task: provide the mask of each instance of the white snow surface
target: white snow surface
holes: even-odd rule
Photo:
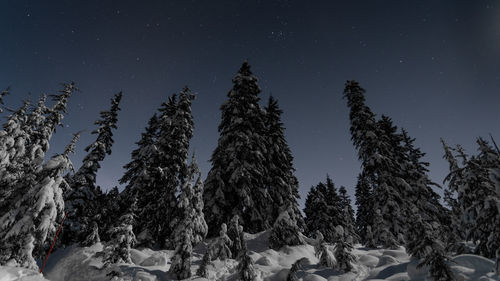
[[[396,250],[378,249],[367,249],[359,245],[355,246],[353,253],[356,257],[352,272],[344,273],[328,268],[318,266],[318,259],[315,255],[313,245],[305,245],[284,247],[278,251],[269,249],[267,240],[269,235],[268,231],[255,234],[245,234],[250,256],[256,265],[258,281],[280,281],[285,280],[291,266],[297,259],[308,258],[296,275],[300,281],[312,281],[397,280],[410,280],[425,281],[428,273],[427,267],[417,268],[418,261],[410,258],[402,247]],[[9,267],[0,267],[0,281],[19,280],[31,280],[40,281],[44,280],[59,281],[70,280],[74,281],[85,280],[102,281],[106,280],[141,281],[155,281],[174,280],[168,273],[173,252],[168,250],[155,251],[150,249],[132,249],[131,254],[132,264],[119,264],[106,268],[102,268],[102,257],[99,253],[104,248],[100,242],[90,247],[80,247],[74,246],[56,251],[50,256],[44,271],[44,278],[35,271],[21,268]],[[499,276],[493,274],[494,261],[483,257],[472,255],[459,255],[451,259],[450,265],[458,280],[478,280],[485,281],[500,280]],[[209,280],[223,280],[232,281],[237,279],[237,261],[230,259],[225,261],[215,260],[209,267]],[[195,275],[209,241],[204,241],[194,249],[191,270],[193,274],[190,280],[208,280]],[[108,274],[113,271],[116,273],[114,279]]]

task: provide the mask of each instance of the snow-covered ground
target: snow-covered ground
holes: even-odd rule
[[[395,280],[424,280],[428,271],[424,268],[416,268],[417,262],[410,259],[403,248],[395,250],[379,249],[366,249],[359,245],[352,251],[357,259],[352,272],[345,274],[332,269],[318,266],[318,259],[314,253],[314,247],[310,245],[303,245],[283,248],[279,251],[269,249],[267,241],[268,231],[252,235],[245,234],[250,255],[254,262],[257,270],[258,280],[271,281],[280,281],[285,279],[292,264],[297,260],[305,257],[308,261],[303,264],[302,269],[297,274],[298,280],[307,281]],[[119,264],[106,269],[101,269],[102,264],[99,252],[103,249],[101,244],[97,244],[91,247],[72,247],[56,251],[51,255],[44,271],[44,278],[35,271],[25,269],[8,267],[0,267],[0,281],[15,280],[40,281],[48,279],[52,281],[107,280],[131,280],[138,281],[161,280],[172,280],[167,273],[173,251],[154,251],[149,249],[137,250],[132,250],[132,259],[135,264]],[[461,255],[453,258],[451,266],[458,280],[500,280],[499,276],[494,276],[493,271],[494,261],[476,255]],[[237,261],[233,260],[220,261],[216,260],[210,268],[210,280],[236,280],[236,271]],[[194,275],[206,248],[206,243],[195,248],[192,267],[193,276],[190,280],[207,280]],[[117,276],[112,279],[113,274]]]

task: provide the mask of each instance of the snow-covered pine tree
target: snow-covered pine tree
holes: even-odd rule
[[[243,227],[249,232],[253,233],[267,229],[273,223],[266,212],[271,204],[271,200],[265,185],[266,165],[266,159],[265,114],[258,104],[260,89],[257,83],[257,78],[251,73],[249,62],[244,62],[237,74],[233,79],[233,87],[228,94],[228,100],[221,106],[222,118],[219,128],[220,136],[217,147],[211,157],[212,168],[209,172],[205,182],[204,200],[205,204],[204,213],[209,227],[209,236],[214,236],[217,230],[213,228],[229,221],[235,215],[241,216]]]
[[[148,193],[148,188],[151,182],[150,171],[153,167],[150,167],[150,160],[155,157],[151,157],[157,152],[155,145],[158,128],[158,118],[155,113],[150,119],[145,130],[141,135],[141,139],[136,143],[138,147],[131,153],[132,160],[123,167],[127,170],[126,171],[123,177],[119,180],[120,184],[127,184],[120,196],[126,201],[134,198],[138,198],[138,209],[144,209],[144,204],[148,204],[148,203],[144,195]],[[144,229],[145,220],[141,220],[139,216],[134,227],[137,234],[138,245],[152,246],[152,238],[148,237],[147,228],[145,232]]]
[[[431,226],[430,231],[435,233],[430,236],[438,236],[446,239],[452,234],[450,214],[449,210],[442,206],[440,202],[440,197],[432,188],[433,185],[439,187],[439,185],[431,181],[427,173],[429,164],[421,159],[426,155],[420,149],[414,146],[415,139],[410,137],[406,130],[402,129],[402,147],[406,157],[402,160],[406,168],[402,171],[405,182],[411,186],[410,193],[404,197],[417,206],[418,214]]]
[[[133,224],[135,213],[136,203],[131,203],[129,211],[122,215],[119,220],[119,226],[109,229],[110,234],[108,235],[113,238],[109,243],[104,250],[104,255],[103,262],[105,267],[118,263],[132,263],[130,253],[131,247],[135,246],[136,240],[135,235],[133,231]]]
[[[457,253],[461,253],[460,241],[465,240],[465,228],[462,224],[463,211],[460,206],[460,200],[458,196],[459,187],[463,184],[463,169],[460,167],[457,159],[453,153],[456,150],[450,147],[442,138],[440,140],[443,146],[445,153],[443,158],[447,160],[449,164],[449,168],[450,172],[444,180],[443,183],[448,183],[444,189],[444,200],[450,209],[450,224],[451,234],[446,238],[447,249]],[[467,157],[463,154],[464,164],[467,160]]]
[[[49,147],[49,142],[58,125],[61,125],[61,121],[66,110],[66,104],[68,99],[76,89],[73,83],[68,84],[63,84],[64,88],[61,90],[59,95],[51,95],[53,101],[55,102],[51,108],[46,108],[44,104],[45,99],[42,95],[42,106],[39,101],[38,107],[26,116],[26,102],[20,110],[24,112],[16,118],[17,122],[12,122],[9,117],[6,123],[7,129],[0,131],[0,162],[8,152],[11,155],[17,155],[13,162],[7,161],[7,165],[0,164],[1,167],[8,168],[8,174],[0,174],[0,189],[3,193],[0,197],[0,217],[6,214],[7,211],[16,207],[11,205],[22,200],[24,196],[31,188],[39,183],[37,177],[46,153]],[[42,114],[46,114],[45,119],[41,116],[36,117],[38,113]],[[37,127],[32,127],[39,122],[41,125]],[[12,150],[5,150],[4,147],[10,147]],[[36,122],[32,121],[37,118],[41,119]],[[12,133],[5,133],[11,129]],[[30,132],[36,132],[36,134],[30,134]],[[61,186],[64,190],[65,185]]]
[[[371,229],[372,213],[373,207],[372,205],[373,201],[371,197],[372,193],[370,185],[366,176],[362,173],[359,173],[357,183],[355,189],[355,203],[357,207],[356,218],[356,225],[357,233],[359,233],[362,244],[367,242],[367,229],[369,225]]]
[[[242,249],[244,248],[244,240],[243,227],[244,226],[240,225],[240,220],[238,215],[234,215],[230,222],[229,223],[227,234],[229,238],[232,242],[230,248],[232,254],[232,258],[235,259],[242,253]]]
[[[106,193],[100,195],[97,199],[96,205],[100,206],[100,209],[96,216],[94,216],[95,221],[100,223],[101,229],[100,238],[104,241],[109,241],[113,238],[109,235],[113,232],[109,230],[120,225],[120,217],[127,212],[128,212],[129,208],[128,204],[131,204],[137,197],[124,198],[119,192],[118,187],[115,186]],[[135,224],[135,219],[133,221]]]
[[[414,202],[405,202],[405,198],[409,198],[413,193],[412,187],[410,186],[405,177],[405,171],[408,167],[407,155],[401,145],[402,139],[402,135],[397,132],[397,128],[389,117],[382,115],[381,119],[377,122],[379,143],[378,152],[379,157],[378,166],[382,170],[379,176],[379,185],[374,191],[374,197],[375,201],[374,208],[380,210],[382,219],[379,224],[373,224],[374,234],[384,233],[384,237],[378,237],[378,240],[387,248],[397,248],[397,246],[405,243],[405,237],[408,225],[407,219],[410,213],[410,207]]]
[[[168,102],[162,104],[158,121],[158,133],[154,146],[155,150],[151,154],[147,170],[148,179],[147,188],[139,198],[139,207],[141,211],[139,215],[139,222],[140,231],[145,233],[153,239],[154,244],[161,248],[172,248],[174,244],[170,240],[172,233],[172,227],[171,223],[174,218],[176,210],[176,194],[183,183],[186,179],[189,144],[193,134],[193,119],[191,111],[191,104],[195,97],[186,86],[180,93],[177,101],[177,94],[170,97]]]
[[[80,243],[81,246],[88,247],[100,242],[101,240],[99,234],[99,229],[98,225],[96,221],[93,221],[91,226],[91,230],[87,235],[84,240]]]
[[[342,226],[338,226],[336,227],[338,234],[337,236],[341,237],[335,244],[335,249],[334,254],[336,261],[335,268],[343,272],[350,272],[352,269],[352,263],[356,261],[355,256],[351,252],[353,248],[351,243],[345,240],[346,235]]]
[[[76,242],[82,242],[92,231],[91,222],[96,219],[102,230],[104,226],[98,218],[100,210],[99,201],[102,200],[102,192],[99,186],[95,186],[97,173],[100,166],[99,162],[103,161],[106,155],[110,155],[113,142],[113,136],[112,129],[116,129],[117,116],[122,95],[121,91],[111,99],[111,107],[109,111],[104,111],[100,112],[100,118],[93,123],[99,127],[91,133],[97,135],[96,140],[84,149],[88,153],[83,160],[82,165],[73,176],[68,176],[70,187],[71,187],[65,195],[65,202],[68,213],[67,221],[68,226],[63,233],[63,243],[67,245]]]
[[[342,217],[341,200],[337,192],[334,184],[331,178],[327,175],[326,184],[321,182],[316,187],[312,187],[306,198],[304,211],[306,218],[306,224],[309,236],[313,234],[318,230],[323,234],[326,242],[335,242],[336,238],[334,228],[338,225],[342,225]]]
[[[158,117],[155,113],[148,121],[148,125],[145,130],[141,135],[141,139],[137,142],[137,148],[131,152],[131,158],[132,160],[123,167],[126,171],[123,177],[119,180],[120,184],[127,184],[125,188],[125,193],[133,192],[131,190],[143,190],[147,186],[144,182],[144,175],[147,174],[147,168],[149,160],[153,152],[157,134]]]
[[[227,226],[224,222],[221,226],[221,229],[219,233],[219,236],[209,249],[212,253],[209,255],[214,259],[218,259],[222,260],[222,261],[232,257],[232,252],[231,254],[230,246],[232,245],[232,241],[230,239],[227,234]]]
[[[69,154],[74,152],[75,143],[79,137],[79,134],[75,134],[72,140],[63,153],[55,155],[38,170],[36,176],[36,184],[29,186],[25,188],[26,192],[13,204],[11,209],[0,218],[0,265],[16,266],[25,267],[32,269],[38,269],[34,258],[41,258],[47,248],[55,235],[59,220],[63,219],[64,203],[61,186],[65,185],[66,183],[61,174],[73,165],[69,159]]]
[[[315,254],[319,259],[319,265],[325,267],[334,269],[335,265],[335,260],[332,254],[328,248],[328,244],[324,242],[317,247],[317,252],[316,250]]]
[[[349,237],[351,237],[349,243],[357,243],[361,240],[356,230],[354,214],[354,211],[351,204],[351,200],[348,195],[345,187],[342,185],[339,189],[339,194],[341,201],[341,209],[342,213],[341,217],[343,218],[342,224],[339,225],[343,227],[345,233],[344,233],[346,240]]]
[[[257,280],[257,276],[255,266],[253,261],[251,257],[248,255],[246,243],[244,240],[242,244],[243,248],[241,253],[238,258],[238,264],[237,268],[238,272],[238,280],[241,281],[253,281]]]
[[[468,238],[477,243],[475,253],[490,258],[496,257],[496,252],[500,245],[500,227],[497,223],[500,219],[500,215],[497,206],[498,199],[495,185],[490,174],[491,169],[500,169],[500,158],[497,153],[483,138],[478,138],[477,142],[479,146],[479,154],[470,158],[465,168],[465,175],[466,183],[463,188],[464,200],[465,204],[464,209],[464,218],[466,225],[471,227],[468,230]]]
[[[46,118],[45,114],[49,111],[46,105],[46,95],[42,95],[38,101],[37,105],[30,113],[27,118],[26,131],[29,136],[29,141],[27,145],[27,156],[30,162],[34,165],[39,165],[43,160],[44,155],[48,148],[44,148],[39,144],[42,144],[44,139],[44,123]]]
[[[3,125],[3,129],[0,133],[0,216],[6,213],[10,208],[9,206],[13,203],[13,197],[18,196],[15,193],[18,180],[24,175],[24,166],[22,161],[22,157],[25,153],[25,144],[28,139],[28,134],[24,130],[27,117],[26,112],[29,104],[26,100],[21,107],[8,116],[7,120]]]
[[[177,203],[177,207],[176,216],[174,224],[173,238],[175,250],[171,265],[169,272],[178,279],[185,279],[191,277],[191,262],[192,250],[196,243],[201,241],[205,236],[207,231],[207,227],[203,217],[203,213],[198,212],[204,207],[193,205],[196,200],[198,204],[203,204],[200,202],[201,194],[201,190],[195,187],[201,185],[201,175],[193,155],[191,165],[188,167],[187,176],[183,181]],[[201,233],[196,233],[196,230],[203,232]],[[194,182],[195,177],[197,177],[197,181]]]
[[[208,226],[205,220],[203,210],[203,183],[201,173],[199,173],[196,181],[193,187],[193,196],[191,202],[194,211],[193,224],[193,245],[196,245],[204,240],[208,232]],[[193,156],[192,163],[194,163],[194,154]],[[243,236],[243,234],[240,235]]]
[[[271,217],[271,223],[275,222],[282,212],[289,207],[294,211],[290,214],[291,222],[295,222],[300,229],[304,229],[305,224],[297,202],[300,197],[298,191],[298,181],[294,174],[293,157],[285,137],[285,129],[281,120],[281,114],[284,112],[279,108],[277,100],[270,96],[265,110],[266,114],[265,118],[267,143],[269,144],[267,151],[266,178],[266,183],[273,203],[269,204]]]
[[[430,275],[436,280],[441,280],[445,281],[454,280],[452,272],[447,263],[448,259],[446,255],[445,249],[443,244],[435,231],[433,231],[433,226],[427,222],[423,220],[417,209],[414,207],[414,213],[411,218],[412,223],[409,229],[407,248],[407,252],[413,257],[420,260],[418,267],[424,266],[424,265],[429,267]]]
[[[278,250],[282,247],[286,245],[291,246],[304,244],[304,241],[302,237],[302,234],[294,217],[296,212],[289,202],[288,205],[283,206],[283,210],[280,215],[276,220],[271,230],[269,238],[269,246],[271,249]]]
[[[362,173],[366,176],[367,182],[371,184],[373,192],[372,199],[372,210],[380,210],[380,219],[378,224],[372,221],[372,229],[377,241],[387,247],[396,247],[404,236],[405,230],[405,224],[404,217],[407,212],[402,200],[409,188],[399,174],[400,156],[405,154],[401,151],[396,151],[394,145],[399,145],[400,136],[396,133],[396,128],[392,126],[390,119],[384,117],[379,122],[375,122],[375,115],[365,104],[364,89],[355,81],[347,81],[344,91],[344,95],[350,108],[351,138],[358,151],[358,156],[362,163]]]
[[[365,241],[364,243],[365,247],[370,248],[376,248],[376,245],[377,243],[373,233],[369,224],[366,228],[365,237]]]
[[[211,251],[207,249],[207,250],[203,256],[202,260],[199,267],[196,272],[196,276],[197,275],[200,277],[207,278],[209,277],[208,268],[207,268],[211,263],[212,258],[211,257]]]

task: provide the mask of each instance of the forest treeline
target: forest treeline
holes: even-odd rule
[[[293,157],[285,137],[285,127],[281,120],[282,111],[275,98],[270,97],[265,106],[260,105],[258,79],[251,73],[249,63],[245,61],[232,81],[233,85],[220,109],[219,140],[210,160],[212,166],[204,181],[189,147],[194,127],[191,106],[196,97],[187,87],[169,97],[149,120],[119,182],[125,186],[121,192],[115,187],[105,193],[95,183],[100,164],[111,151],[122,95],[121,91],[112,98],[110,109],[101,112],[92,133],[97,138],[84,149],[88,153],[76,170],[70,159],[79,136],[77,132],[64,151],[46,159],[51,138],[62,123],[68,101],[77,90],[75,83],[63,84],[60,92],[50,96],[51,106],[43,94],[35,105],[26,100],[20,108],[3,112],[6,119],[0,132],[0,265],[17,266],[38,269],[36,260],[45,258],[60,224],[65,221],[54,248],[67,247],[76,244],[87,247],[101,241],[104,246],[102,255],[105,266],[120,263],[131,263],[130,250],[134,247],[148,247],[156,249],[171,249],[175,251],[169,271],[173,278],[182,279],[191,277],[192,248],[207,238],[212,238],[197,274],[206,278],[208,265],[215,259],[235,258],[239,261],[238,269],[240,280],[255,280],[253,261],[249,256],[243,232],[255,233],[269,230],[269,247],[276,250],[288,246],[314,243],[321,265],[349,272],[355,259],[351,252],[354,244],[360,243],[367,247],[397,248],[403,245],[409,254],[428,267],[433,280],[455,280],[448,261],[450,255],[472,253],[491,258],[500,259],[500,152],[493,139],[489,142],[478,137],[478,154],[468,155],[460,145],[453,147],[441,139],[445,158],[450,164],[450,173],[444,180],[444,199],[433,190],[441,186],[431,181],[428,175],[429,164],[422,160],[425,154],[415,145],[415,141],[406,130],[397,128],[388,116],[377,117],[365,102],[365,90],[355,81],[346,81],[343,96],[349,109],[350,133],[361,164],[355,192],[356,215],[345,187],[337,188],[330,176],[309,190],[302,213],[297,202],[299,185],[293,165]],[[300,267],[300,259],[292,267],[287,280],[296,280],[295,273]],[[0,93],[0,102],[9,93],[8,89]]]

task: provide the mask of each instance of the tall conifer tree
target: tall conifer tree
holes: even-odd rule
[[[119,105],[123,94],[120,92],[111,99],[111,107],[109,111],[104,111],[100,112],[100,118],[93,123],[99,127],[91,133],[97,135],[96,140],[84,149],[88,153],[83,160],[82,165],[74,175],[69,177],[70,188],[65,196],[66,207],[68,211],[68,216],[67,220],[68,226],[65,230],[63,237],[63,243],[69,244],[73,242],[81,242],[92,230],[92,221],[98,220],[101,230],[103,226],[98,219],[100,207],[99,202],[102,198],[102,192],[100,187],[96,186],[96,180],[97,172],[100,167],[99,162],[103,161],[106,155],[110,155],[113,142],[113,135],[112,130],[117,128],[116,124],[118,111],[120,110]]]
[[[270,197],[265,186],[266,162],[265,114],[258,104],[260,89],[257,83],[257,78],[251,73],[249,62],[244,62],[238,73],[233,79],[233,87],[228,94],[228,100],[221,106],[222,120],[219,126],[220,137],[217,146],[211,158],[212,167],[205,182],[205,191],[204,195],[205,207],[204,211],[209,228],[209,235],[213,236],[222,223],[228,223],[234,215],[240,216],[245,229],[249,232],[253,233],[269,228],[272,223],[265,211],[269,209]]]
[[[267,173],[266,178],[266,182],[273,204],[270,204],[271,210],[269,210],[271,217],[270,219],[273,223],[283,211],[290,208],[292,212],[289,214],[291,219],[295,221],[300,230],[304,228],[304,222],[297,201],[300,197],[298,191],[298,181],[294,174],[293,159],[290,149],[285,138],[283,124],[281,121],[281,114],[284,112],[279,108],[277,100],[270,96],[266,109],[266,122],[268,150],[267,154],[268,158],[266,166]]]

